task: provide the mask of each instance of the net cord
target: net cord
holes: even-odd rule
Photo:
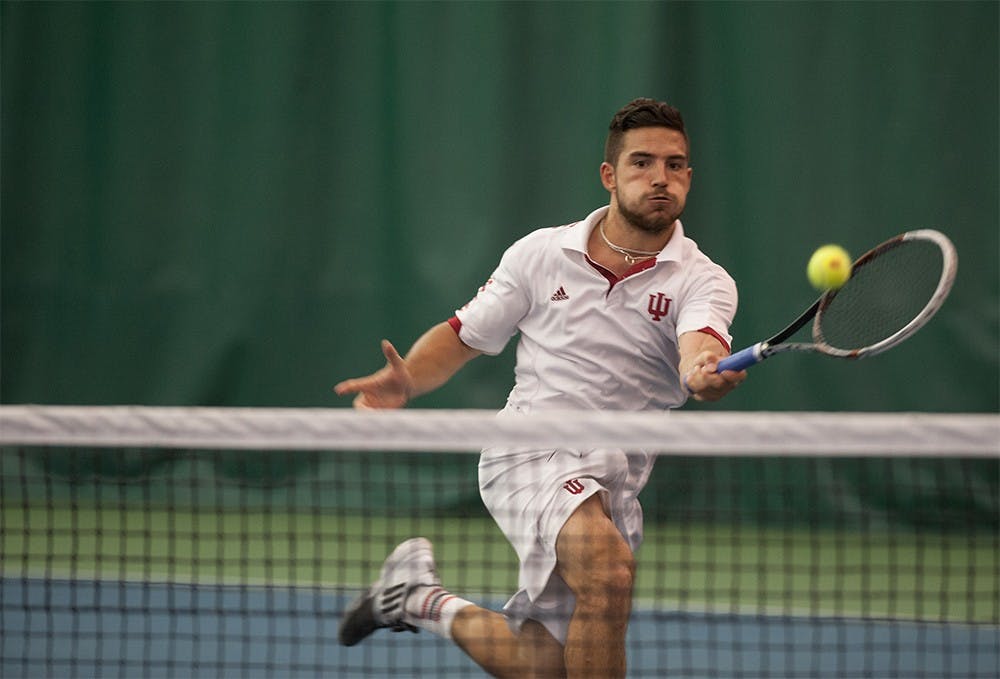
[[[494,446],[581,448],[611,447],[667,455],[741,456],[767,455],[796,456],[975,457],[1000,458],[1000,414],[761,412],[677,412],[555,411],[523,415],[503,415],[483,410],[413,409],[360,411],[347,408],[250,408],[0,405],[0,445],[61,447],[74,446],[237,449],[244,450],[321,450],[463,452]]]

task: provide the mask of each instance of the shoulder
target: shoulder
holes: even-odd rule
[[[574,227],[579,226],[583,222],[576,222],[564,225],[544,227],[536,229],[519,238],[508,247],[504,255],[505,259],[514,257],[535,259],[560,250],[566,237]]]
[[[705,252],[701,250],[696,241],[686,235],[683,235],[681,245],[682,257],[682,261],[685,267],[691,271],[697,273],[704,271],[729,276],[728,272],[723,267],[712,260]]]
[[[736,293],[736,283],[732,277],[725,268],[711,259],[706,253],[702,251],[694,240],[685,235],[682,245],[682,264],[688,280],[695,286],[706,285],[711,285],[715,288],[730,291],[734,296]]]
[[[549,226],[535,229],[516,241],[508,250],[520,253],[532,252],[541,253],[559,253],[565,250],[572,250],[585,253],[587,248],[587,241],[593,227],[608,211],[608,206],[603,206],[594,210],[588,215],[582,219],[556,226]]]
[[[528,233],[517,240],[512,246],[529,247],[543,247],[553,242],[557,242],[572,228],[578,226],[582,222],[574,222],[568,224],[538,228]]]

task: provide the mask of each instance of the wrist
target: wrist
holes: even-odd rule
[[[683,376],[681,382],[682,386],[686,392],[690,396],[694,396],[696,393],[689,383],[689,377],[692,375],[689,373]]]

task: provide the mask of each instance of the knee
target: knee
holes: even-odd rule
[[[600,499],[595,495],[588,500],[572,515],[563,528],[557,542],[557,570],[577,599],[577,604],[590,608],[627,611],[630,605],[632,588],[636,566],[632,551],[601,505]]]
[[[626,549],[623,553],[608,561],[603,569],[599,569],[598,579],[598,588],[619,595],[631,595],[636,568],[634,558],[631,552]]]
[[[575,592],[577,598],[583,602],[608,608],[623,606],[628,607],[632,592],[636,567],[633,553],[623,543],[620,548],[613,549],[602,555],[591,563],[584,578]]]

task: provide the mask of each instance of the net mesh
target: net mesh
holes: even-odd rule
[[[452,448],[541,435],[552,427],[529,419],[500,423],[490,414],[407,411],[371,418],[362,413],[6,408],[0,408],[0,550],[0,676],[120,677],[191,676],[484,676],[457,647],[424,631],[418,635],[377,632],[354,648],[338,646],[337,628],[346,604],[376,577],[383,560],[397,543],[420,534],[433,542],[441,579],[451,591],[497,611],[517,588],[517,557],[478,498],[477,455]],[[646,539],[639,552],[627,647],[630,677],[996,677],[1000,650],[1000,418],[990,416],[753,415],[767,423],[760,448],[791,441],[775,456],[746,443],[740,456],[718,455],[748,415],[706,414],[718,436],[698,446],[678,443],[704,436],[702,413],[669,415],[670,437],[642,495]],[[362,451],[354,442],[369,429],[416,440],[412,449]],[[576,441],[601,438],[602,416],[562,414]],[[618,431],[623,446],[641,445],[643,417]],[[884,443],[882,451],[853,452],[866,429]],[[822,420],[814,452],[800,423]],[[462,422],[458,440],[437,418]],[[901,442],[925,442],[914,455]],[[197,447],[176,441],[199,438]]]

